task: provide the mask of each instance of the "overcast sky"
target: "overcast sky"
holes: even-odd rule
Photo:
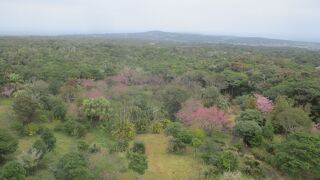
[[[115,32],[135,32],[157,30],[175,32],[183,32],[225,35],[252,36],[298,40],[315,41],[320,41],[320,0],[0,0],[0,34],[15,35],[31,35],[80,34]]]

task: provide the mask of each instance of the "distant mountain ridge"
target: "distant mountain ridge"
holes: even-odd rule
[[[295,41],[287,40],[274,39],[255,37],[247,37],[229,36],[207,35],[197,34],[179,33],[175,33],[159,31],[147,31],[149,32],[133,33],[120,33],[100,34],[94,36],[103,36],[111,38],[132,39],[136,39],[154,41],[167,41],[182,42],[203,43],[226,44],[240,45],[257,46],[280,47],[293,47],[313,49],[320,49],[320,43],[312,42]]]

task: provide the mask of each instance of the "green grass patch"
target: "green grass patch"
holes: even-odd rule
[[[200,179],[200,176],[203,166],[198,160],[194,158],[194,156],[192,152],[181,155],[177,155],[168,153],[167,150],[169,139],[168,137],[162,134],[146,134],[137,136],[136,140],[144,142],[146,146],[146,152],[148,159],[148,168],[145,173],[142,177],[142,179],[164,180],[189,179]],[[139,176],[131,172],[123,173],[118,179],[135,179],[131,176]]]

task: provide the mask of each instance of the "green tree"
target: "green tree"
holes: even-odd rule
[[[238,136],[243,137],[243,139],[244,143],[250,146],[259,146],[262,142],[262,130],[258,123],[254,121],[238,121],[235,126],[234,129],[234,133]]]
[[[62,156],[57,165],[55,173],[55,177],[59,180],[86,180],[93,179],[91,174],[90,173],[87,168],[87,163],[84,157],[84,156],[79,153],[69,153]]]
[[[11,161],[9,162],[8,162],[4,165],[0,174],[0,179],[3,180],[25,180],[26,178],[26,171],[20,163],[16,161]]]
[[[320,137],[315,137],[309,134],[301,133],[297,133],[291,135],[283,142],[276,146],[275,151],[275,156],[274,161],[276,166],[280,169],[287,173],[295,176],[299,176],[306,175],[309,173],[313,174],[315,177],[320,178],[320,155],[319,157],[320,151]]]
[[[289,133],[299,131],[305,129],[307,129],[311,127],[311,120],[306,112],[300,108],[290,108],[288,109],[283,111],[276,115],[274,121],[279,132]]]
[[[219,89],[214,86],[210,86],[212,87],[209,87],[203,90],[201,96],[203,103],[205,107],[210,107],[216,105],[217,105],[217,104],[219,100],[220,97],[221,99],[221,95]]]
[[[40,134],[40,136],[43,141],[46,145],[48,151],[52,151],[55,147],[56,143],[56,139],[52,131],[51,130],[46,128],[47,129],[43,129]]]
[[[111,114],[111,104],[107,99],[103,98],[98,98],[100,99],[87,99],[83,100],[81,109],[88,118],[91,122],[95,121],[107,120],[110,118]]]
[[[15,98],[13,105],[13,109],[15,113],[17,116],[18,120],[23,121],[21,122],[25,125],[29,123],[34,120],[36,120],[39,114],[39,111],[40,107],[37,101],[36,101],[30,97],[24,96],[19,97]]]
[[[0,129],[0,156],[6,155],[11,153],[15,152],[18,146],[18,142],[16,138],[15,138],[5,130],[4,129]]]
[[[264,125],[264,120],[262,115],[259,111],[252,109],[248,109],[246,110],[241,112],[239,118],[238,116],[237,121],[254,121],[258,123],[261,127]]]
[[[162,95],[163,103],[164,101],[164,107],[168,114],[170,119],[175,119],[175,115],[181,108],[181,103],[185,101],[188,97],[188,94],[186,90],[178,86],[168,86],[164,91]]]

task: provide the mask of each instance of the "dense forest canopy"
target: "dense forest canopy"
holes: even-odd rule
[[[151,179],[262,179],[269,177],[276,179],[292,179],[299,178],[316,179],[320,178],[320,51],[300,48],[250,46],[186,42],[175,42],[87,36],[62,36],[58,37],[0,37],[0,174],[0,179],[130,179],[138,178]]]

